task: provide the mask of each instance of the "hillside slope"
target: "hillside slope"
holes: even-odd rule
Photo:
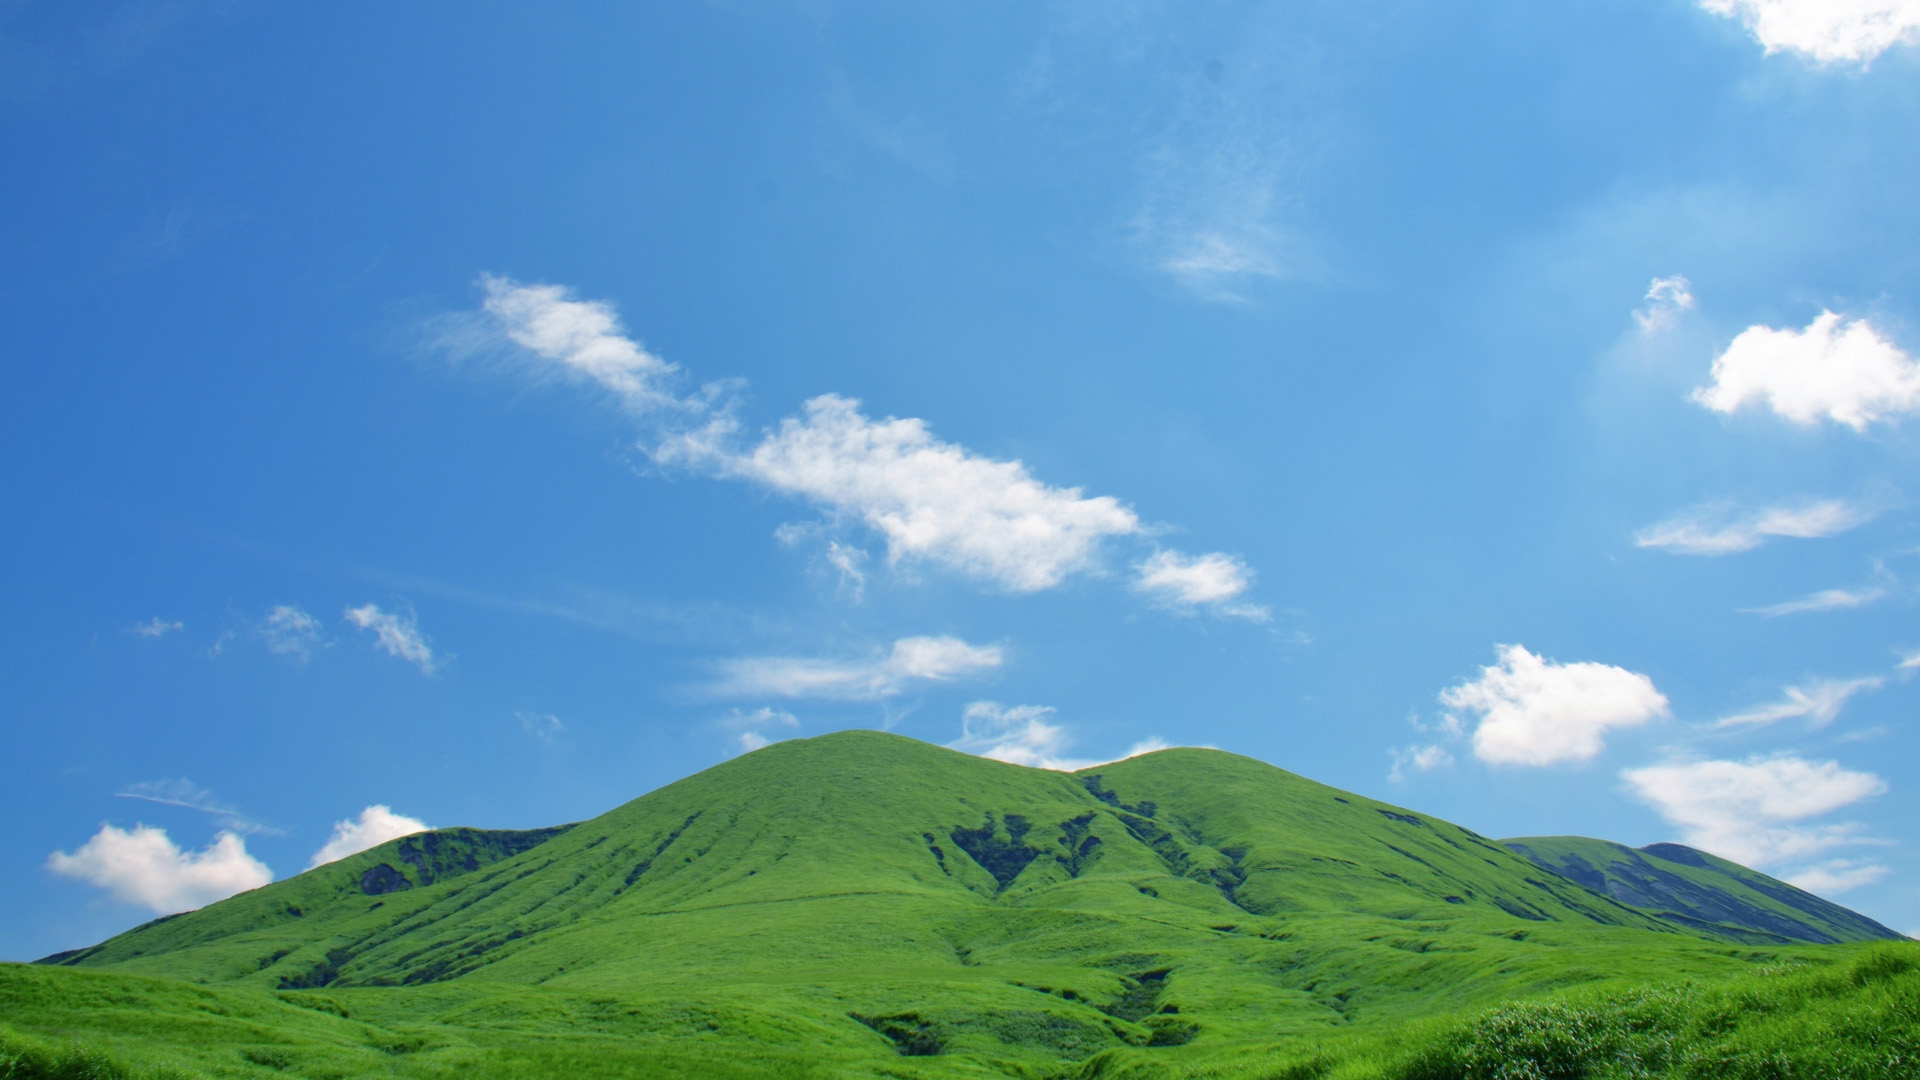
[[[104,974],[159,976],[318,1008],[398,1031],[419,1023],[460,1045],[590,1030],[665,1053],[694,1053],[700,1039],[772,1056],[769,1074],[791,1074],[796,1061],[866,1063],[928,1058],[912,1076],[1051,1069],[1107,1052],[1164,1055],[1346,1030],[1571,986],[1633,979],[1719,976],[1790,955],[1731,948],[1724,932],[1685,929],[1548,870],[1469,830],[1217,750],[1171,749],[1073,775],[1008,765],[877,732],[849,732],[770,745],[568,828],[509,834],[453,829],[404,839],[52,960]]]
[[[1756,944],[1829,943],[1898,939],[1903,936],[1866,917],[1789,884],[1718,857],[1679,844],[1659,843],[1636,849],[1608,841],[1577,837],[1530,837],[1502,841],[1504,845],[1542,867],[1663,920],[1732,939]]]

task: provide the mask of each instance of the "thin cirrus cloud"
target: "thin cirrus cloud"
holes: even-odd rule
[[[1810,427],[1826,419],[1863,433],[1870,425],[1920,411],[1920,364],[1886,339],[1864,319],[1842,325],[1841,316],[1825,310],[1803,331],[1755,325],[1740,333],[1711,366],[1712,384],[1695,389],[1690,398],[1710,410],[1729,415],[1751,405],[1764,406],[1789,423]]]
[[[1891,47],[1920,41],[1920,0],[1699,0],[1704,10],[1741,21],[1769,54],[1788,50],[1823,64],[1850,63],[1864,66]]]
[[[1476,758],[1491,764],[1542,766],[1561,762],[1590,760],[1603,751],[1608,731],[1634,727],[1668,714],[1668,702],[1648,676],[1618,667],[1594,662],[1561,663],[1533,654],[1521,645],[1498,645],[1498,664],[1483,668],[1480,677],[1441,692],[1440,701],[1447,708],[1478,715],[1471,742]]]
[[[1806,718],[1810,727],[1817,729],[1831,725],[1838,717],[1846,702],[1857,693],[1880,688],[1886,681],[1878,676],[1846,680],[1821,680],[1802,686],[1784,687],[1782,700],[1719,719],[1715,726],[1719,728],[1767,726],[1784,720]]]
[[[995,645],[975,645],[951,636],[920,636],[897,639],[886,653],[848,660],[795,657],[761,657],[733,659],[720,663],[720,679],[706,689],[719,697],[814,699],[850,701],[875,701],[898,695],[917,684],[950,682],[996,668],[1004,663],[1004,651]]]
[[[1773,618],[1791,615],[1851,609],[1867,606],[1887,596],[1888,589],[1876,586],[1863,589],[1830,589],[1818,591],[1796,600],[1743,610],[1747,613]]]
[[[610,304],[576,299],[566,288],[485,276],[481,314],[442,339],[450,349],[472,351],[477,340],[503,340],[552,371],[605,388],[655,431],[643,448],[656,462],[759,485],[819,506],[832,521],[857,523],[884,538],[890,565],[921,563],[942,567],[1017,594],[1056,588],[1071,576],[1099,571],[1103,544],[1146,531],[1138,515],[1119,500],[1041,482],[1020,461],[989,458],[937,437],[922,418],[869,417],[858,400],[832,393],[816,396],[756,441],[743,438],[727,383],[711,383],[689,396],[677,396],[670,387],[680,371],[627,336]],[[830,559],[857,591],[865,581],[854,548],[836,546]]]
[[[386,612],[373,603],[345,610],[344,618],[355,627],[375,633],[375,646],[392,656],[417,666],[423,674],[431,675],[446,658],[436,655],[429,641],[421,631],[412,612]]]
[[[308,869],[330,863],[398,838],[429,830],[429,826],[417,819],[396,813],[387,805],[376,804],[365,807],[357,817],[335,822],[331,837],[311,858]]]
[[[108,890],[120,902],[141,905],[162,916],[190,910],[272,882],[271,869],[247,853],[244,840],[232,831],[221,831],[208,847],[198,852],[182,851],[163,829],[137,824],[129,831],[104,823],[99,831],[72,854],[56,851],[49,856],[46,867],[57,875],[79,879]]]
[[[1872,520],[1874,510],[1839,498],[1802,503],[1777,505],[1740,515],[1725,504],[1710,504],[1650,525],[1633,535],[1636,546],[1690,555],[1719,556],[1746,552],[1774,538],[1818,539],[1837,535]]]
[[[248,817],[237,808],[218,800],[211,791],[201,788],[184,777],[135,783],[116,793],[117,797],[192,810],[212,816],[227,830],[244,835],[259,834],[279,834],[282,830],[262,824]]]
[[[968,705],[962,713],[962,734],[959,740],[947,744],[949,748],[999,761],[1035,768],[1072,772],[1110,762],[1066,757],[1065,752],[1072,744],[1072,738],[1062,726],[1049,722],[1057,710],[1050,706],[1026,705],[1005,706],[993,701],[978,701]],[[1156,736],[1134,744],[1119,760],[1167,749],[1171,745]]]
[[[1835,761],[1811,761],[1789,753],[1735,760],[1679,761],[1626,770],[1620,774],[1631,790],[1670,823],[1680,827],[1686,843],[1745,865],[1761,868],[1803,860],[1840,846],[1874,842],[1857,823],[1810,823],[1815,819],[1885,791],[1887,785],[1875,774],[1845,769]]]

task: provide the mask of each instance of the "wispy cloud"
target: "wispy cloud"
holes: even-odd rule
[[[1861,589],[1828,589],[1815,592],[1799,599],[1756,608],[1741,609],[1747,613],[1756,614],[1771,618],[1798,614],[1850,609],[1869,605],[1889,595],[1885,587],[1875,586]]]
[[[1455,763],[1452,753],[1440,744],[1435,743],[1422,746],[1410,746],[1391,750],[1392,766],[1389,773],[1390,782],[1399,783],[1405,781],[1408,770],[1424,772],[1449,767]]]
[[[736,708],[720,719],[720,726],[733,733],[735,742],[742,752],[750,752],[769,745],[785,732],[797,731],[800,725],[797,717],[789,711],[766,706],[749,711]]]
[[[1003,706],[993,701],[978,701],[967,706],[962,714],[962,738],[948,744],[950,748],[1008,763],[1060,771],[1075,771],[1109,762],[1099,760],[1070,758],[1064,755],[1073,740],[1062,726],[1049,722],[1057,710],[1050,706],[1025,705]],[[1120,760],[1171,748],[1166,741],[1156,736],[1134,744]]]
[[[1649,526],[1634,535],[1636,546],[1692,555],[1720,556],[1752,550],[1772,538],[1816,539],[1836,535],[1872,520],[1876,511],[1838,498],[1817,501],[1776,505],[1743,515],[1727,504],[1709,504]]]
[[[1920,0],[1700,0],[1700,6],[1709,12],[1740,20],[1769,54],[1789,50],[1821,64],[1853,63],[1863,67],[1888,49],[1920,40]]]
[[[1252,570],[1239,558],[1221,553],[1191,556],[1179,551],[1162,550],[1134,566],[1136,576],[1133,588],[1176,610],[1191,611],[1203,607],[1222,615],[1267,622],[1272,615],[1266,607],[1237,601],[1250,588],[1254,577]]]
[[[389,613],[370,603],[360,607],[347,609],[343,618],[360,629],[372,631],[376,636],[376,645],[390,655],[415,665],[425,674],[432,674],[445,658],[437,658],[429,642],[419,629],[412,611]]]
[[[1810,824],[1806,822],[1886,791],[1886,783],[1873,774],[1845,769],[1833,761],[1809,761],[1789,753],[1735,760],[1675,762],[1623,771],[1621,775],[1634,793],[1654,807],[1667,821],[1681,827],[1686,843],[1743,864],[1759,868],[1809,857],[1839,846],[1871,842],[1858,823]]]
[[[144,622],[133,624],[125,628],[124,632],[148,639],[157,639],[184,629],[184,623],[176,620],[164,620],[156,616]]]
[[[288,604],[275,605],[256,628],[267,649],[275,654],[294,658],[304,663],[321,643],[322,623],[297,606]]]
[[[310,858],[309,869],[338,860],[401,837],[429,830],[429,826],[419,820],[393,812],[390,807],[383,804],[366,806],[357,817],[335,822],[331,838]]]
[[[559,735],[565,731],[565,727],[557,716],[544,713],[517,712],[516,716],[524,732],[530,737],[544,744],[551,744]]]
[[[161,915],[190,910],[272,882],[271,869],[247,853],[244,841],[233,832],[222,831],[205,850],[187,853],[174,844],[163,829],[137,824],[130,832],[107,824],[74,853],[55,852],[48,857],[47,868],[55,874],[83,880],[106,889],[120,902],[142,905]]]
[[[1646,305],[1632,314],[1644,334],[1656,334],[1670,329],[1678,322],[1681,312],[1692,309],[1695,305],[1690,283],[1684,276],[1676,276],[1653,279],[1644,298]]]
[[[1833,859],[1801,869],[1784,878],[1792,885],[1813,893],[1829,897],[1881,881],[1891,872],[1887,866],[1844,859]]]
[[[1825,310],[1803,331],[1754,325],[1738,335],[1712,365],[1712,384],[1694,391],[1691,399],[1712,410],[1730,414],[1752,404],[1764,405],[1788,422],[1809,427],[1826,418],[1862,433],[1872,424],[1920,411],[1920,364],[1885,339],[1865,319],[1842,325],[1841,316]]]
[[[1471,740],[1475,756],[1488,763],[1541,766],[1560,762],[1590,760],[1603,751],[1608,731],[1637,726],[1668,713],[1668,702],[1648,676],[1617,667],[1593,662],[1562,663],[1538,656],[1519,645],[1498,645],[1498,664],[1483,668],[1480,677],[1441,692],[1439,701],[1448,708],[1479,715]]]
[[[252,819],[233,806],[220,801],[208,790],[201,788],[184,778],[138,782],[129,786],[115,795],[119,797],[193,810],[213,816],[225,829],[242,834],[280,834],[282,830],[262,824]]]
[[[1781,701],[1722,718],[1715,727],[1723,728],[1770,725],[1786,719],[1807,718],[1812,728],[1823,728],[1834,722],[1849,698],[1864,690],[1877,689],[1884,685],[1884,679],[1875,677],[1846,680],[1822,680],[1803,686],[1785,687]]]
[[[721,697],[772,697],[860,701],[874,701],[898,695],[916,684],[950,682],[999,667],[1005,661],[1002,648],[992,645],[975,645],[950,636],[899,638],[886,653],[858,659],[844,660],[790,657],[762,657],[727,660],[720,665],[721,679],[708,690]]]

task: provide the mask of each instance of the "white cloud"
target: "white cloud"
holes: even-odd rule
[[[162,915],[190,910],[272,882],[272,871],[246,852],[244,841],[233,832],[223,831],[201,852],[182,852],[161,829],[138,824],[129,832],[106,824],[74,854],[55,852],[48,857],[47,868],[54,873],[86,881],[109,890],[117,901],[142,905]]]
[[[1700,6],[1711,13],[1739,19],[1768,52],[1793,51],[1823,64],[1850,62],[1864,66],[1887,49],[1920,40],[1920,0],[1700,0]]]
[[[1644,334],[1652,334],[1670,329],[1678,320],[1680,311],[1692,309],[1696,304],[1690,289],[1690,282],[1683,276],[1676,275],[1671,277],[1653,279],[1644,298],[1647,302],[1645,307],[1634,312],[1634,317]]]
[[[1019,461],[995,461],[934,437],[922,419],[889,417],[875,422],[862,413],[857,401],[828,393],[805,402],[801,418],[789,418],[748,452],[735,453],[704,431],[662,449],[662,458],[703,465],[724,474],[756,481],[783,493],[807,498],[878,531],[887,541],[889,561],[926,560],[1022,593],[1051,588],[1071,574],[1093,568],[1102,539],[1140,532],[1138,516],[1110,496],[1085,497],[1079,488],[1055,488],[1037,481]]]
[[[224,828],[242,834],[279,834],[281,830],[264,825],[249,818],[235,807],[221,802],[208,790],[201,788],[184,778],[137,782],[115,796],[192,810],[208,814],[218,819]]]
[[[663,385],[678,370],[626,337],[610,304],[575,299],[561,286],[527,285],[487,275],[483,311],[490,339],[504,338],[560,372],[598,384],[659,426],[642,449],[657,462],[753,482],[822,507],[834,521],[858,523],[885,538],[889,565],[922,562],[971,576],[1017,593],[1053,588],[1072,575],[1099,570],[1102,545],[1110,538],[1140,535],[1144,527],[1135,512],[1112,496],[1088,496],[1078,487],[1056,487],[1041,482],[1018,460],[996,460],[935,437],[922,418],[869,418],[857,400],[834,394],[816,396],[752,445],[746,445],[725,384],[710,384],[701,395],[676,399]],[[857,594],[864,583],[864,551],[834,541],[827,556]],[[1224,560],[1243,578],[1251,578],[1245,565],[1224,556],[1203,556],[1197,561]],[[1226,613],[1260,618],[1264,610],[1240,605]],[[801,531],[785,527],[777,535],[790,543]]]
[[[1484,668],[1479,679],[1442,691],[1440,701],[1448,708],[1479,713],[1480,719],[1471,739],[1476,758],[1494,764],[1546,765],[1558,762],[1590,760],[1604,750],[1604,735],[1611,729],[1632,727],[1668,713],[1668,702],[1647,676],[1609,665],[1590,662],[1563,664],[1536,656],[1520,645],[1498,645],[1499,664]]]
[[[783,729],[794,731],[799,728],[799,719],[788,711],[766,706],[750,711],[734,708],[719,721],[722,727],[735,733],[735,741],[743,752],[751,752],[777,741],[773,736]]]
[[[524,285],[507,278],[483,274],[481,283],[487,295],[481,309],[497,321],[498,328],[508,339],[577,378],[585,378],[616,394],[627,407],[639,412],[682,403],[658,385],[678,368],[653,354],[625,335],[613,306],[603,302],[574,300],[570,290],[558,285]]]
[[[1133,588],[1175,608],[1190,610],[1203,604],[1222,614],[1264,621],[1271,617],[1264,606],[1230,603],[1251,587],[1254,574],[1241,559],[1221,553],[1192,556],[1174,550],[1163,550],[1133,566],[1136,573]]]
[[[721,664],[722,680],[711,689],[722,696],[808,698],[839,700],[876,700],[897,695],[916,682],[947,682],[1001,666],[1005,656],[999,646],[973,645],[951,636],[899,638],[885,655],[851,661],[785,657],[741,658]]]
[[[1813,502],[1767,507],[1744,517],[1733,514],[1724,504],[1706,506],[1648,526],[1634,535],[1637,547],[1658,548],[1682,554],[1717,556],[1748,551],[1775,537],[1810,539],[1834,536],[1873,519],[1874,511],[1837,498]]]
[[[1053,707],[1031,705],[1003,706],[993,701],[979,701],[967,705],[962,716],[962,738],[948,744],[949,748],[995,760],[1036,768],[1070,772],[1169,749],[1171,745],[1159,736],[1151,736],[1132,745],[1123,756],[1107,761],[1070,758],[1063,755],[1073,741],[1062,726],[1047,722],[1056,711]]]
[[[1882,880],[1891,872],[1887,866],[1844,859],[1834,859],[1797,870],[1785,879],[1788,883],[1812,893],[1830,897]]]
[[[1791,423],[1808,426],[1826,418],[1861,432],[1873,423],[1920,410],[1920,364],[1885,339],[1863,319],[1841,326],[1841,316],[1826,310],[1803,331],[1754,325],[1738,335],[1712,365],[1713,385],[1696,389],[1691,399],[1712,410],[1730,414],[1750,404],[1763,404]]]
[[[137,623],[126,628],[126,632],[145,638],[154,639],[163,637],[169,633],[184,629],[184,623],[176,620],[164,620],[156,616],[143,623]]]
[[[519,712],[515,714],[525,732],[531,737],[545,744],[551,744],[557,736],[566,729],[557,716],[550,714]]]
[[[332,836],[312,857],[309,864],[310,869],[341,859],[398,838],[429,830],[429,826],[419,820],[395,813],[387,805],[368,805],[357,818],[338,821],[334,824]]]
[[[1653,806],[1665,820],[1682,828],[1686,843],[1743,864],[1758,868],[1811,856],[1840,845],[1868,842],[1857,824],[1804,825],[1800,823],[1886,791],[1886,784],[1874,774],[1847,770],[1834,761],[1813,762],[1788,754],[1752,757],[1743,762],[1720,760],[1669,763],[1624,771],[1620,774],[1639,797]]]
[[[1862,690],[1877,689],[1884,684],[1884,679],[1872,677],[1849,680],[1824,680],[1802,687],[1792,686],[1784,688],[1784,696],[1781,701],[1720,719],[1715,726],[1721,728],[1771,724],[1787,719],[1806,717],[1814,729],[1826,727],[1836,719],[1849,698]]]
[[[272,607],[257,629],[269,652],[306,661],[320,640],[322,623],[297,606],[283,604]]]
[[[828,562],[840,573],[842,584],[850,588],[856,603],[863,598],[865,581],[863,567],[869,556],[866,551],[835,541],[829,541],[827,556]]]
[[[1388,777],[1391,782],[1402,782],[1406,777],[1407,770],[1427,771],[1451,766],[1454,762],[1452,754],[1441,744],[1431,744],[1423,746],[1412,746],[1391,750],[1393,764]]]
[[[1797,600],[1744,610],[1750,613],[1771,617],[1857,608],[1871,604],[1885,597],[1888,593],[1887,589],[1877,586],[1859,590],[1835,589],[1820,590]]]
[[[432,674],[438,662],[429,642],[419,630],[414,616],[411,611],[403,613],[389,613],[370,603],[360,607],[347,609],[344,617],[360,629],[373,631],[377,638],[376,645],[390,655],[416,665],[424,674]]]
[[[960,739],[947,745],[951,748],[996,760],[1037,768],[1072,771],[1092,766],[1094,761],[1065,758],[1062,753],[1072,741],[1062,727],[1046,722],[1057,711],[1051,706],[1021,705],[1005,707],[989,700],[968,704],[963,713],[963,731]]]

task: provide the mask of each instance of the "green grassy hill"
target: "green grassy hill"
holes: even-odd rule
[[[1212,750],[1168,750],[1072,775],[1007,765],[876,732],[849,732],[778,744],[720,765],[572,827],[519,833],[448,830],[407,838],[33,967],[0,967],[0,1007],[21,1038],[84,1036],[125,1057],[220,1075],[841,1075],[937,1076],[1168,1073],[1273,1060],[1275,1052],[1385,1037],[1411,1022],[1579,987],[1601,990],[1652,980],[1716,980],[1767,965],[1830,962],[1818,947],[1735,944],[1740,926],[1683,925],[1605,894],[1456,825],[1320,785],[1256,761]]]
[[[1504,841],[1505,846],[1552,871],[1658,918],[1705,932],[1754,943],[1836,942],[1897,939],[1902,936],[1877,922],[1793,886],[1731,862],[1679,844],[1659,843],[1636,849],[1612,842],[1578,837],[1536,837]]]

